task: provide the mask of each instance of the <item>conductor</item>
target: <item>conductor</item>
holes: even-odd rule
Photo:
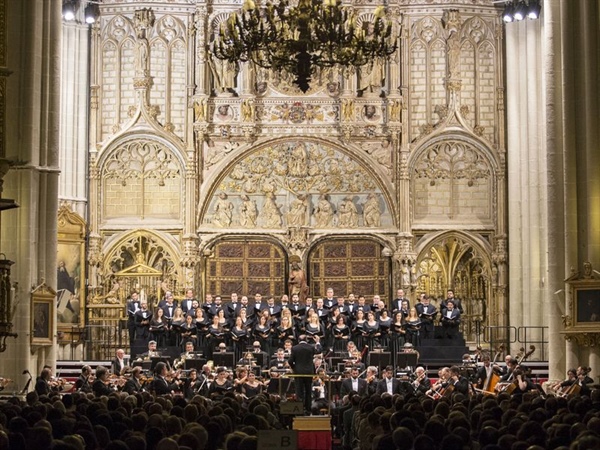
[[[298,344],[292,347],[290,356],[288,360],[289,365],[295,374],[300,375],[315,375],[315,369],[313,360],[314,355],[321,352],[321,346],[319,342],[319,337],[315,334],[315,345],[308,344],[305,335],[300,335]],[[296,392],[297,398],[303,402],[304,411],[305,415],[310,415],[311,407],[312,383],[312,377],[308,376],[300,376],[295,379]]]

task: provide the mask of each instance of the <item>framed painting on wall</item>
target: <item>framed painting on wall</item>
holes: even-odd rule
[[[84,220],[78,214],[73,212],[66,206],[62,206],[59,210],[58,222],[57,271],[56,287],[57,285],[56,301],[57,323],[59,330],[69,331],[74,327],[81,327],[84,323],[85,292],[85,243],[86,225]]]
[[[56,293],[54,290],[44,284],[42,284],[31,293],[31,341],[32,345],[52,345],[54,341],[54,324]]]

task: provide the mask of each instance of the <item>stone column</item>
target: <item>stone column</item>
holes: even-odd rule
[[[6,116],[6,158],[13,161],[14,167],[6,176],[4,186],[5,197],[16,199],[21,208],[2,214],[2,251],[14,262],[11,280],[16,283],[14,325],[13,330],[19,335],[16,341],[9,343],[7,351],[2,356],[5,377],[14,379],[16,389],[22,389],[27,378],[21,374],[26,368],[35,376],[44,364],[54,365],[56,360],[54,346],[32,348],[30,344],[30,290],[44,279],[52,287],[56,288],[56,273],[59,147],[61,13],[62,0],[50,0],[43,2],[3,2],[6,6],[6,33],[8,45],[8,64],[13,73],[9,79],[6,93],[7,109],[16,113]],[[56,336],[56,316],[52,336]]]
[[[544,109],[543,91],[539,88],[542,82],[542,48],[541,44],[542,24],[540,20],[506,23],[506,45],[508,58],[506,62],[507,82],[507,127],[509,131],[507,141],[509,220],[509,251],[510,257],[509,280],[509,298],[518,301],[511,301],[509,312],[511,326],[544,326],[544,320],[542,316],[546,299],[546,255],[544,250],[547,246],[545,223],[541,220],[546,214],[545,168],[544,115],[539,113]],[[532,330],[528,330],[528,338],[538,338],[539,334],[531,334]]]

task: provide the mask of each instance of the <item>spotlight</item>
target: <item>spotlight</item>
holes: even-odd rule
[[[514,18],[513,16],[514,8],[513,4],[511,3],[507,3],[502,14],[502,18],[505,23],[509,23],[513,22]]]
[[[85,21],[88,24],[92,24],[96,22],[96,21],[99,16],[99,8],[98,4],[92,3],[88,3],[88,4],[85,9],[84,13]]]
[[[524,19],[527,13],[527,6],[524,1],[520,1],[515,8],[513,16],[516,21],[520,21]]]
[[[63,18],[67,21],[73,21],[75,18],[75,2],[72,0],[64,0],[62,8],[62,12]]]
[[[538,19],[541,11],[541,5],[539,1],[540,0],[530,0],[529,3],[529,7],[528,11],[527,16],[530,19]]]

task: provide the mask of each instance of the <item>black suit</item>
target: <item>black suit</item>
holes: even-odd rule
[[[410,309],[410,303],[409,299],[405,298],[396,298],[398,299],[394,299],[391,304],[391,311],[399,311],[402,307],[402,301],[406,301],[408,305],[408,309]]]
[[[457,380],[453,382],[454,388],[454,393],[461,393],[466,396],[470,395],[469,394],[469,384],[468,379],[462,376],[459,376]]]
[[[122,375],[121,371],[125,366],[125,360],[119,360],[118,358],[114,358],[116,359],[113,359],[111,365],[111,369],[112,373],[118,376]],[[121,364],[122,361],[122,366]]]
[[[164,395],[171,394],[172,391],[177,391],[180,387],[175,383],[170,383],[163,377],[158,376],[153,379],[152,387],[156,395]]]
[[[342,381],[340,392],[342,397],[348,394],[353,391],[357,392],[361,397],[367,393],[367,381],[362,378],[357,378],[358,384],[358,390],[354,390],[353,387],[352,378],[347,378]]]
[[[377,387],[376,393],[379,394],[387,393],[388,392],[387,385],[387,378],[384,377],[378,384]],[[392,393],[395,394],[399,394],[400,392],[401,384],[399,380],[395,378],[392,378]]]
[[[445,310],[441,318],[441,322],[445,332],[446,338],[452,338],[457,337],[459,332],[458,328],[460,321],[460,313],[458,309],[454,308],[451,312],[449,310]],[[450,313],[450,318],[448,316],[449,311]]]
[[[418,315],[421,320],[423,333],[423,338],[429,339],[434,337],[434,321],[437,314],[437,309],[431,304],[427,305],[427,310],[425,313],[425,305],[421,303],[417,303],[415,306]]]
[[[140,304],[139,300],[135,302],[128,298],[126,307],[127,309],[127,324],[130,344],[130,348],[133,348],[135,337],[136,326],[135,321],[135,314],[138,309],[139,311]]]
[[[141,385],[138,379],[134,377],[133,377],[129,379],[128,379],[125,384],[122,391],[127,393],[128,394],[134,394],[141,391]]]
[[[302,375],[315,375],[315,370],[313,358],[316,353],[320,353],[321,349],[320,343],[313,346],[305,341],[303,341],[292,347],[291,354],[288,362],[295,374]],[[294,382],[296,387],[296,392],[298,399],[303,401],[305,413],[310,413],[311,409],[312,377],[304,376],[306,377],[297,377]]]

